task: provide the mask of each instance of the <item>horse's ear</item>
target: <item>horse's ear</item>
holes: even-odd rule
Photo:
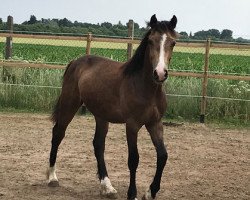
[[[157,19],[155,14],[153,15],[152,16],[148,25],[152,28],[154,28],[157,23]]]
[[[169,25],[170,29],[173,29],[171,30],[175,29],[177,22],[177,18],[174,14],[171,20],[170,19]]]

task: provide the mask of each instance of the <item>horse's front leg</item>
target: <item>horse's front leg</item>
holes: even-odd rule
[[[127,199],[132,200],[136,200],[137,198],[136,178],[136,170],[138,166],[139,160],[139,156],[137,146],[137,142],[138,132],[141,127],[135,123],[133,123],[129,122],[131,123],[126,123],[126,133],[128,148],[128,165],[130,172],[130,181],[129,188],[127,194]]]
[[[105,139],[108,131],[108,127],[109,123],[103,120],[96,117],[95,118],[96,122],[96,126],[95,135],[93,141],[93,143],[95,155],[97,162],[98,176],[101,183],[101,195],[110,198],[117,198],[117,192],[113,187],[109,178],[108,175],[106,167],[104,158],[105,144]]]
[[[147,129],[150,134],[152,141],[156,149],[157,155],[157,167],[155,175],[153,181],[150,186],[148,190],[144,196],[143,195],[143,200],[146,200],[155,199],[156,195],[156,194],[160,189],[160,184],[163,170],[166,164],[166,163],[168,156],[164,143],[163,136],[163,126],[161,121],[158,122],[145,125]]]

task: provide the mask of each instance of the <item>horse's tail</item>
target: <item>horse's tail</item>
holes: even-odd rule
[[[51,117],[51,121],[54,123],[56,123],[58,120],[60,109],[61,93],[60,95],[55,106],[54,107],[53,113],[52,113]],[[69,68],[73,61],[71,61],[67,66],[64,73],[63,78],[64,79],[66,74],[67,74]]]
[[[69,68],[74,61],[73,59],[71,62],[70,60],[70,62],[66,67],[64,74],[64,76],[63,76],[64,78],[67,73]]]

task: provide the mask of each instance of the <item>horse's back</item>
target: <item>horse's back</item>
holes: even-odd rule
[[[100,68],[98,67],[105,68],[109,67],[111,66],[112,68],[121,66],[122,64],[121,62],[115,61],[108,58],[92,55],[85,55],[87,56],[83,56],[74,61],[75,62],[82,68],[84,68],[86,69],[90,67],[93,69],[93,67],[96,68]]]

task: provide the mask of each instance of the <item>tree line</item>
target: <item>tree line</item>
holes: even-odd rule
[[[14,24],[14,31],[24,32],[42,32],[57,33],[61,33],[79,35],[86,34],[90,32],[95,35],[104,36],[111,36],[126,37],[128,33],[127,28],[127,24],[123,25],[120,21],[116,24],[112,24],[108,22],[99,23],[95,24],[89,23],[84,23],[76,21],[72,22],[66,18],[60,19],[47,19],[43,18],[39,20],[33,15],[31,15],[29,20],[24,22],[20,24]],[[208,30],[203,30],[193,33],[188,33],[184,31],[180,32],[182,40],[187,40],[191,39],[196,40],[204,40],[210,38],[214,40],[218,40],[236,42],[250,42],[250,40],[245,39],[241,37],[237,38],[233,38],[233,30],[225,29],[220,32],[219,30],[215,29],[210,29]],[[143,27],[140,27],[138,23],[134,23],[134,36],[140,38],[145,34],[147,28]],[[0,18],[0,30],[7,30],[7,23]]]

